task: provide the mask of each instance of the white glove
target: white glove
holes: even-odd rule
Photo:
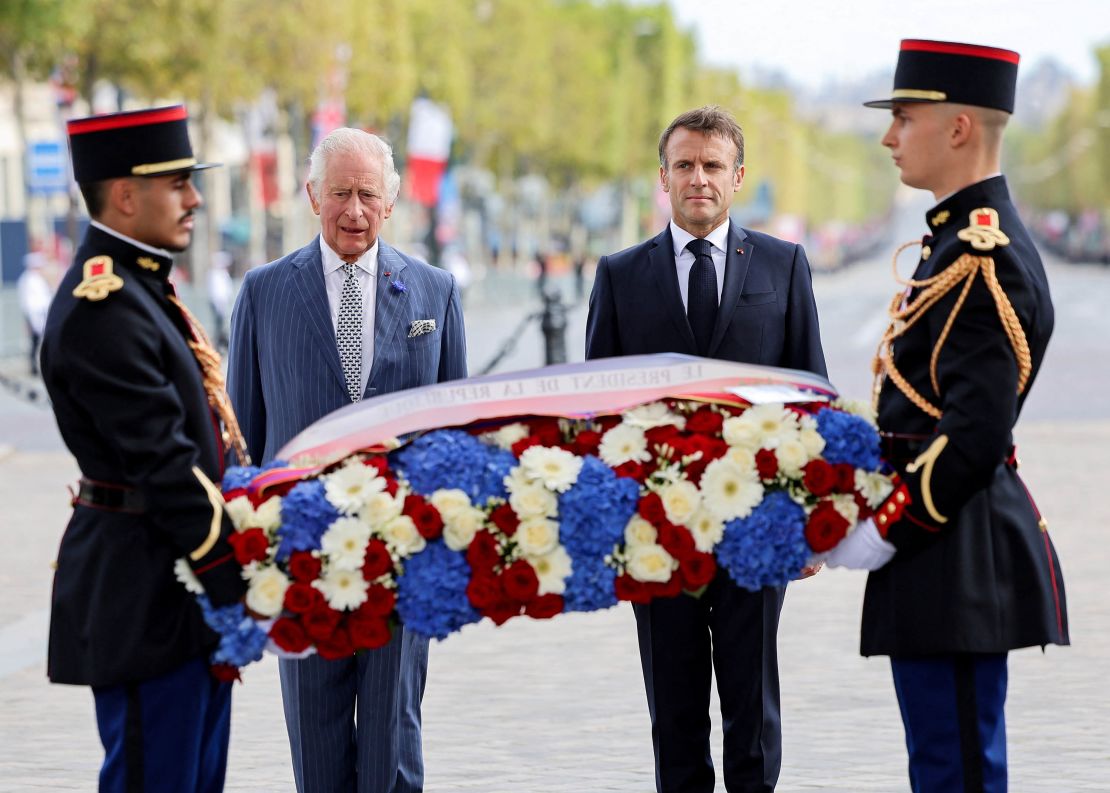
[[[850,569],[877,570],[886,564],[896,554],[896,547],[882,538],[872,519],[861,523],[828,553],[825,561],[830,568],[841,567]]]

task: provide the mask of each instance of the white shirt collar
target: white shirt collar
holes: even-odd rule
[[[323,271],[325,275],[329,275],[342,267],[345,263],[336,252],[331,249],[324,240],[321,234],[319,241],[321,252]],[[356,266],[366,272],[372,277],[376,277],[379,243],[376,239],[374,243],[355,263]]]
[[[121,233],[111,228],[96,220],[91,220],[90,225],[133,246],[158,256],[172,259],[173,255],[170,251],[152,246],[141,242]]]
[[[727,242],[730,229],[730,219],[726,218],[724,222],[704,237],[719,251],[727,253]],[[674,256],[678,256],[684,251],[691,240],[697,238],[677,225],[672,219],[669,224],[674,247]]]

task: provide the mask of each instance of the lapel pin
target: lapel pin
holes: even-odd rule
[[[739,254],[743,254],[744,252],[742,248],[737,248],[736,251]]]

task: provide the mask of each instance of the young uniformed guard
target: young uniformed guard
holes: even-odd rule
[[[226,538],[231,529],[219,490],[227,445],[242,446],[222,385],[218,358],[168,282],[173,251],[185,250],[191,239],[194,211],[202,204],[190,172],[211,166],[196,162],[188,139],[185,107],[178,106],[75,120],[67,124],[74,172],[93,220],[50,309],[42,349],[42,372],[62,436],[83,474],[59,552],[53,591],[47,674],[53,682],[91,686],[105,758],[100,774],[100,791],[219,791],[223,785],[229,733],[230,685],[211,676],[207,657],[217,638],[205,625],[194,596],[175,577],[175,561],[185,559],[216,606],[236,602],[245,588]]]
[[[876,357],[878,419],[888,458],[901,480],[872,523],[861,526],[829,556],[829,564],[871,569],[862,612],[862,655],[889,655],[906,734],[912,790],[942,793],[1006,790],[1007,776],[1004,712],[1008,650],[1069,642],[1063,581],[1046,525],[1018,474],[1012,429],[1042,361],[1053,326],[1053,310],[1042,262],[1012,203],[999,166],[1002,133],[1013,107],[1019,54],[1007,50],[947,42],[903,40],[891,98],[866,104],[892,110],[894,120],[884,138],[906,185],[931,191],[939,203],[925,215],[928,226],[915,272],[891,304],[891,322]]]

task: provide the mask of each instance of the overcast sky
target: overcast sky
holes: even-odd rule
[[[1023,71],[1051,54],[1085,83],[1094,80],[1098,71],[1092,52],[1097,44],[1110,44],[1110,0],[1069,0],[1057,3],[1036,0],[777,0],[669,0],[682,26],[695,32],[703,57],[711,64],[736,66],[745,75],[754,67],[782,70],[794,82],[816,89],[829,79],[852,80],[886,70],[891,78],[901,38],[927,38],[998,46],[1020,52]]]

